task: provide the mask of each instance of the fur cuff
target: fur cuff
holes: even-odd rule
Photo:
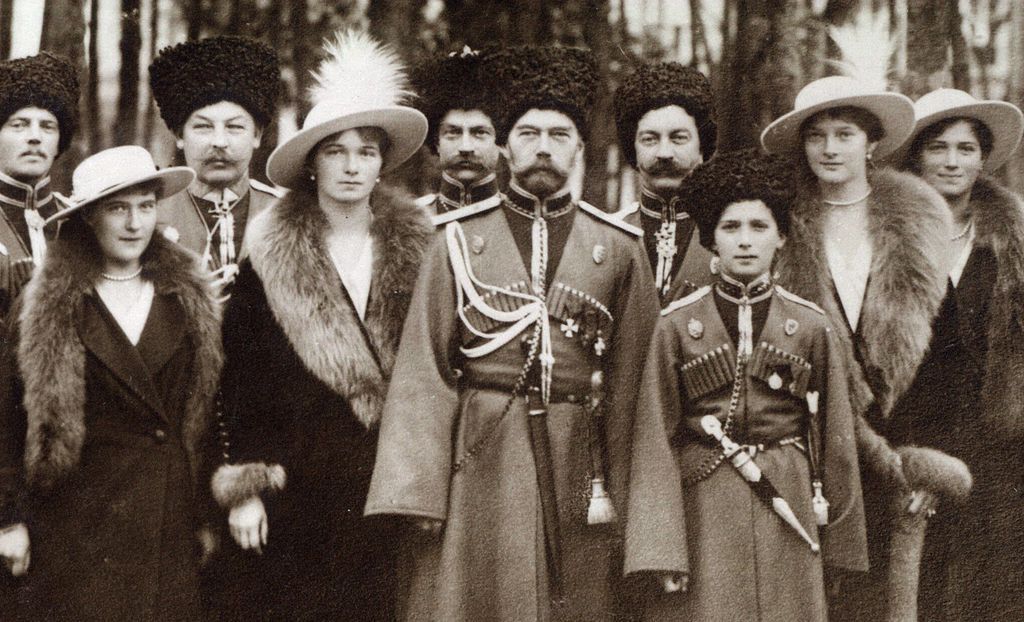
[[[968,468],[961,460],[933,448],[910,446],[904,446],[897,449],[902,461],[904,474],[911,489],[923,489],[955,503],[965,502],[972,487],[972,477]]]
[[[885,438],[876,432],[863,417],[858,417],[855,422],[855,427],[857,447],[861,462],[872,472],[879,476],[890,486],[897,490],[908,488],[901,462],[901,457],[898,452],[893,449]]]
[[[279,464],[253,463],[223,465],[216,470],[211,481],[211,489],[213,497],[221,507],[228,510],[244,502],[253,496],[271,492],[278,492],[284,489],[286,482],[286,476],[284,468]]]

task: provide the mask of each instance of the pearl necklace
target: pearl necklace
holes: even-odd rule
[[[849,201],[834,201],[823,199],[822,200],[823,203],[830,206],[841,207],[849,206],[854,205],[863,201],[867,199],[871,194],[872,190],[870,188],[865,195],[856,199]]]
[[[957,241],[965,237],[968,233],[973,225],[973,220],[969,220],[967,224],[960,233],[950,238],[951,241]]]
[[[141,266],[138,270],[131,274],[127,275],[113,275],[105,273],[101,273],[102,278],[110,281],[119,282],[125,282],[133,280],[139,277],[142,272]]]

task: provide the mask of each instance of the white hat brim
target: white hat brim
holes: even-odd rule
[[[989,127],[993,140],[992,148],[983,167],[984,172],[990,173],[1002,166],[1017,149],[1024,134],[1024,115],[1019,108],[1007,102],[995,100],[983,100],[975,103],[953,106],[927,115],[916,121],[913,131],[904,144],[894,155],[893,162],[900,164],[908,155],[913,142],[922,131],[937,122],[950,118],[964,117],[976,119]]]
[[[912,101],[904,95],[897,93],[874,93],[870,94],[844,96],[792,111],[780,117],[767,126],[760,136],[763,148],[770,153],[799,153],[802,147],[800,128],[804,121],[818,113],[829,109],[848,106],[862,108],[872,113],[879,119],[885,134],[875,148],[874,157],[880,159],[896,151],[907,139],[914,127],[914,109]]]
[[[304,128],[281,144],[270,155],[267,165],[267,176],[273,183],[290,189],[301,174],[309,152],[324,138],[345,130],[363,127],[379,127],[388,135],[389,145],[383,157],[382,174],[392,170],[407,160],[422,146],[427,134],[427,119],[420,111],[404,106],[392,106],[350,113],[308,128]]]
[[[188,167],[179,166],[158,170],[152,173],[116,184],[103,190],[95,195],[69,205],[65,207],[46,219],[45,224],[66,219],[72,214],[115,194],[133,187],[153,181],[160,181],[162,188],[162,199],[169,197],[187,188],[197,178],[194,170]]]

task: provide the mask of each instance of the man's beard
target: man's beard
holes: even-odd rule
[[[514,174],[518,185],[528,192],[542,199],[552,195],[563,188],[569,175],[550,164],[538,163]]]

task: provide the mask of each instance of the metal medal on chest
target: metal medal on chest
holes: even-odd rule
[[[787,336],[791,336],[795,334],[799,328],[799,324],[797,320],[790,318],[785,321],[784,327],[784,331]]]
[[[478,235],[474,235],[471,240],[470,244],[473,253],[478,255],[482,253],[486,245],[485,241],[482,237]]]
[[[694,339],[701,339],[704,333],[704,326],[702,322],[695,318],[690,318],[687,325],[687,329],[690,336]]]
[[[777,372],[773,372],[768,380],[769,387],[774,390],[780,390],[784,382]]]
[[[602,264],[606,257],[607,252],[606,248],[602,245],[599,244],[594,246],[592,254],[593,261],[597,264]]]

